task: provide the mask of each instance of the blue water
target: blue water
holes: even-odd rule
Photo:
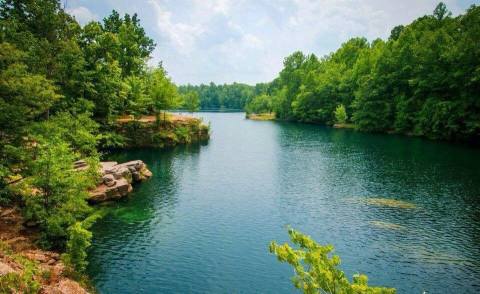
[[[203,113],[198,115],[211,122],[212,136],[209,143],[167,150],[131,150],[112,155],[113,159],[120,161],[139,159],[146,161],[154,176],[151,180],[136,186],[130,198],[109,206],[110,214],[94,226],[94,238],[88,271],[100,293],[294,293],[290,278],[294,273],[288,265],[279,263],[268,251],[268,243],[273,240],[283,243],[288,240],[286,225],[309,234],[321,243],[332,243],[343,260],[341,267],[349,277],[356,272],[367,273],[371,284],[395,287],[399,293],[477,293],[480,288],[480,150],[468,147],[399,136],[366,134],[311,125],[245,120],[242,113]],[[371,205],[364,200],[371,197],[402,200],[415,205],[413,209]]]

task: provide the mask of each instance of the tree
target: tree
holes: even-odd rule
[[[54,86],[53,82],[49,80],[43,75],[30,73],[28,68],[24,62],[26,58],[25,52],[19,50],[14,46],[8,43],[0,43],[0,110],[0,125],[2,126],[0,130],[0,161],[8,165],[21,160],[19,152],[24,143],[25,136],[28,135],[29,128],[34,121],[48,118],[50,108],[62,97],[57,93],[58,88]]]
[[[194,91],[190,91],[183,95],[184,107],[190,112],[194,112],[199,110],[200,108],[200,101],[198,93]]]
[[[68,228],[68,239],[66,243],[66,253],[62,256],[67,265],[71,266],[74,270],[80,273],[84,272],[88,264],[87,259],[87,249],[91,246],[91,242],[93,235],[89,230],[94,223],[100,218],[104,216],[103,210],[99,210],[82,221],[78,221],[76,222]]]
[[[37,156],[30,164],[31,175],[26,182],[30,187],[34,187],[31,194],[24,197],[25,204],[24,215],[27,221],[33,221],[39,225],[42,230],[42,244],[48,248],[63,248],[68,234],[67,229],[77,221],[86,218],[91,211],[86,201],[87,189],[93,187],[96,183],[97,176],[98,159],[92,158],[89,162],[89,169],[82,171],[73,170],[73,164],[77,157],[67,144],[55,138],[49,138],[47,142],[40,139],[36,152]]]
[[[332,255],[333,245],[321,245],[316,242],[310,237],[292,229],[288,231],[291,241],[297,248],[292,247],[288,244],[279,245],[273,241],[270,244],[269,251],[277,256],[278,261],[290,264],[294,269],[295,275],[292,279],[294,286],[306,293],[328,293],[332,294],[341,293],[379,293],[396,293],[395,289],[391,288],[375,287],[369,286],[367,276],[359,274],[354,275],[352,282],[348,280],[343,271],[337,268],[340,264],[340,257],[336,255]]]
[[[436,7],[434,10],[433,14],[437,20],[441,21],[442,20],[446,17],[447,17],[451,16],[451,12],[449,11],[448,10],[445,4],[446,3],[440,2]]]
[[[181,103],[180,99],[180,95],[178,94],[176,86],[172,83],[168,77],[166,72],[161,65],[160,66],[149,71],[147,79],[148,87],[148,95],[153,110],[157,118],[158,123],[160,120],[160,114],[163,109],[164,113],[164,120],[166,120],[166,110],[178,107]]]
[[[345,108],[343,104],[339,104],[341,105],[338,105],[334,112],[335,118],[336,123],[341,124],[342,124],[346,123],[347,119],[347,114]]]
[[[259,114],[264,113],[271,113],[273,109],[272,106],[272,101],[271,97],[265,94],[260,95],[256,96],[245,106],[247,113],[255,113]]]
[[[109,17],[104,18],[104,31],[112,33],[116,35],[118,39],[118,49],[114,58],[119,61],[120,68],[122,69],[122,76],[138,75],[142,73],[145,67],[145,62],[155,47],[155,44],[152,39],[147,36],[143,28],[140,24],[140,21],[136,13],[132,16],[126,13],[122,19],[114,9]]]

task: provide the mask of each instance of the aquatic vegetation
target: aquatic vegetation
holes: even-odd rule
[[[152,217],[152,212],[148,210],[138,209],[133,209],[129,207],[124,207],[120,208],[116,208],[110,212],[115,216],[115,217],[123,222],[127,223],[131,223],[142,222],[148,220]]]
[[[369,223],[373,226],[378,228],[392,230],[405,230],[406,228],[404,226],[392,223],[380,221],[370,221]]]
[[[387,198],[365,198],[363,201],[365,204],[370,205],[385,207],[397,208],[406,209],[415,209],[416,205],[412,203],[400,200],[398,200]]]
[[[343,201],[348,203],[355,204],[363,204],[382,207],[398,208],[405,209],[414,209],[418,207],[413,203],[401,200],[398,200],[389,198],[371,197],[373,198],[359,197],[351,197],[349,198],[344,198]]]

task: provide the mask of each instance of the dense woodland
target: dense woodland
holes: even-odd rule
[[[198,93],[200,100],[200,108],[204,110],[243,110],[248,102],[254,97],[264,92],[267,84],[258,84],[254,86],[238,83],[217,85],[213,82],[207,85],[203,84],[198,86],[186,85],[179,86],[179,92],[182,93],[194,92]]]
[[[480,7],[472,6],[464,14],[453,18],[444,3],[440,3],[435,9],[432,15],[422,16],[407,26],[396,26],[387,41],[379,39],[369,42],[364,38],[354,38],[346,42],[336,51],[319,59],[315,54],[306,55],[301,52],[296,52],[284,59],[284,67],[277,78],[269,84],[266,94],[258,95],[248,103],[246,110],[250,112],[275,112],[278,119],[331,125],[336,123],[335,112],[339,106],[346,111],[346,123],[352,123],[358,130],[374,132],[389,132],[422,136],[436,139],[480,142]]]
[[[146,113],[159,115],[161,111],[180,106],[183,100],[161,64],[152,68],[147,66],[147,61],[156,44],[147,36],[136,14],[120,16],[115,10],[101,22],[93,21],[81,27],[75,19],[64,11],[57,0],[16,1],[6,0],[0,3],[0,205],[19,204],[23,209],[25,221],[36,224],[40,230],[42,247],[66,251],[65,261],[80,272],[85,268],[86,248],[90,245],[91,233],[87,230],[99,214],[86,203],[87,190],[96,184],[100,150],[112,147],[121,147],[126,139],[112,131],[111,126],[118,116],[128,114],[137,117]],[[73,162],[80,159],[87,160],[90,168],[84,171],[73,171]],[[193,100],[193,109],[198,106]]]

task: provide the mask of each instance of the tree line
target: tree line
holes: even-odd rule
[[[258,84],[254,86],[240,83],[226,84],[221,84],[217,85],[212,82],[210,84],[192,85],[183,85],[179,86],[179,92],[183,94],[191,92],[195,93],[199,96],[200,106],[201,109],[218,110],[243,110],[248,102],[254,97],[262,92],[266,85],[267,84]]]
[[[418,18],[410,24],[393,28],[387,40],[377,39],[371,42],[364,38],[354,38],[347,41],[336,51],[326,56],[319,58],[313,54],[306,55],[301,52],[296,52],[285,58],[283,70],[268,86],[265,92],[254,97],[246,106],[248,112],[275,112],[278,119],[332,125],[337,122],[336,111],[345,122],[353,124],[358,130],[373,132],[386,132],[417,135],[435,139],[480,142],[480,7],[473,5],[463,14],[453,18],[444,3],[439,3],[432,14]]]

